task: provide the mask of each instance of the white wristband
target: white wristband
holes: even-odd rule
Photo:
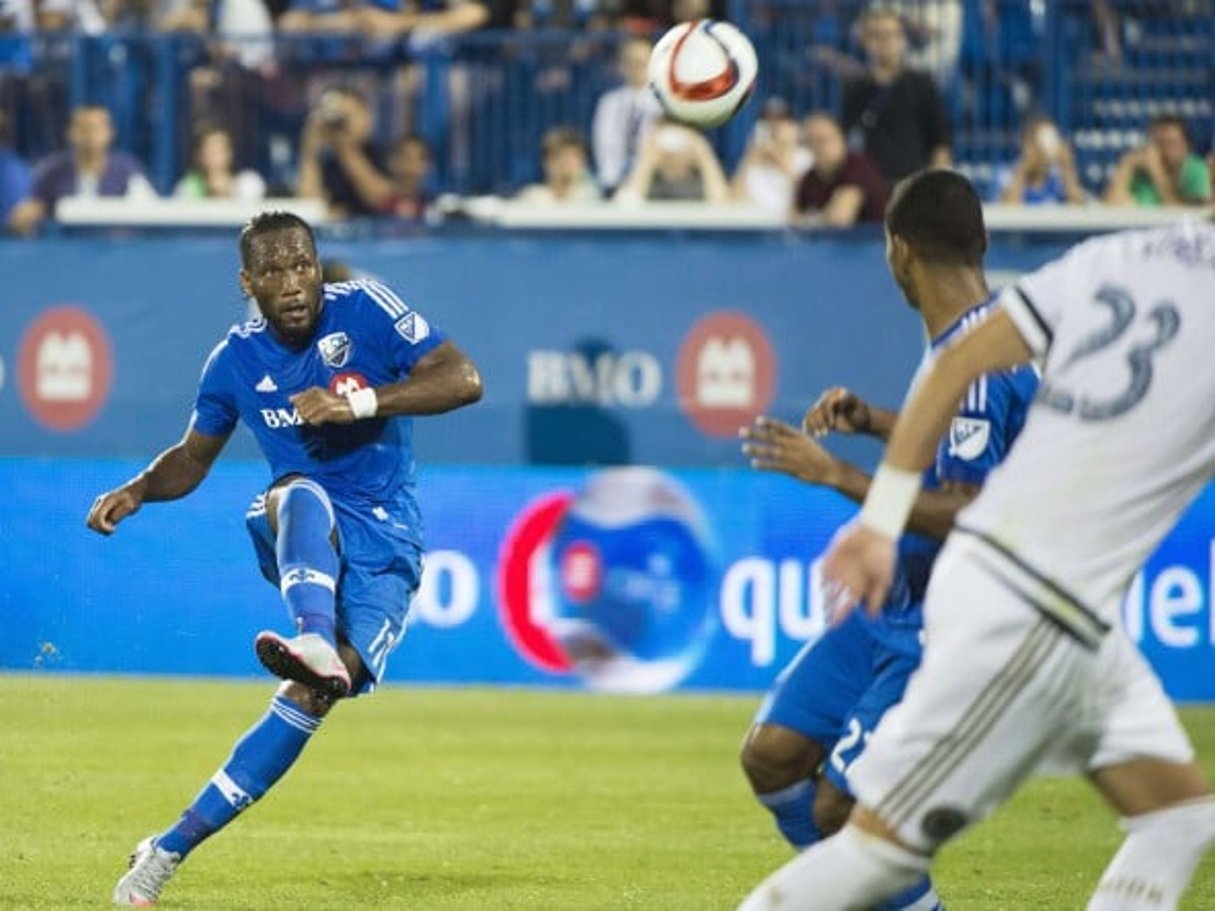
[[[859,518],[861,524],[891,539],[897,539],[902,533],[922,485],[922,474],[892,467],[883,462],[877,469],[864,502]]]
[[[378,409],[378,401],[376,392],[374,388],[361,388],[348,393],[346,396],[355,420],[375,417]]]

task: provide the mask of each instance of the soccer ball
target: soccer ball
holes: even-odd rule
[[[712,128],[725,123],[736,113],[753,91],[758,69],[756,53],[749,39],[730,23],[705,19],[677,25],[666,33],[653,48],[649,64],[650,85],[669,118],[697,128]]]

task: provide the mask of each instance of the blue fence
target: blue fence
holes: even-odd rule
[[[354,80],[368,90],[377,104],[382,141],[407,128],[421,133],[436,150],[441,187],[462,193],[510,191],[539,175],[539,138],[548,127],[566,123],[589,133],[594,101],[614,80],[618,32],[489,31],[426,45],[365,45],[276,38],[274,71],[215,55],[215,42],[194,36],[130,33],[96,36],[46,35],[0,44],[0,101],[16,115],[20,150],[32,156],[60,146],[67,108],[85,101],[105,103],[116,113],[120,145],[147,160],[158,188],[168,192],[182,171],[191,123],[202,117],[226,121],[236,131],[243,161],[258,166],[274,185],[289,186],[310,84],[328,79]],[[1091,190],[1100,190],[1120,152],[1137,143],[1150,116],[1174,112],[1188,120],[1197,148],[1209,147],[1215,79],[1215,12],[1210,1],[1150,3],[1127,0],[1105,4],[1113,13],[1108,22],[1096,20],[1089,0],[949,4],[924,0],[906,4],[918,63],[936,74],[955,124],[954,156],[982,184],[988,184],[999,166],[1016,158],[1020,120],[1030,109],[1050,114],[1075,142],[1081,176]],[[755,40],[761,61],[758,98],[781,97],[799,114],[818,107],[838,111],[848,61],[861,59],[856,23],[863,0],[733,0],[728,12]],[[732,166],[742,152],[758,108],[754,104],[713,137],[725,162]]]

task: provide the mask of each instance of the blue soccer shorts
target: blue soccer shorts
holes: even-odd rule
[[[871,619],[857,609],[838,626],[829,628],[821,637],[808,643],[781,673],[754,718],[755,723],[784,726],[824,746],[829,751],[823,774],[844,793],[852,793],[846,779],[848,767],[862,753],[867,739],[887,710],[901,700],[909,679],[919,663],[918,629],[899,630],[893,642],[891,629],[882,629],[879,636],[876,626],[884,621]]]
[[[339,635],[358,651],[365,670],[350,695],[369,692],[382,680],[388,656],[404,637],[409,606],[421,580],[422,554],[409,520],[409,511],[403,503],[355,504],[331,498],[336,518],[340,563],[336,602],[336,625]],[[262,575],[277,588],[279,581],[275,544],[266,509],[266,492],[255,497],[246,514],[246,526],[252,539]]]

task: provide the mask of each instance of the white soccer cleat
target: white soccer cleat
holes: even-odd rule
[[[292,638],[286,638],[272,631],[263,631],[257,635],[255,642],[256,653],[262,664],[276,676],[301,683],[334,699],[345,697],[352,687],[349,672],[335,649],[322,637],[315,633],[305,633]]]
[[[175,873],[182,860],[181,855],[166,851],[156,846],[152,837],[147,837],[139,843],[130,857],[130,870],[118,881],[113,893],[113,901],[115,905],[131,907],[149,907],[155,905],[164,887]]]

